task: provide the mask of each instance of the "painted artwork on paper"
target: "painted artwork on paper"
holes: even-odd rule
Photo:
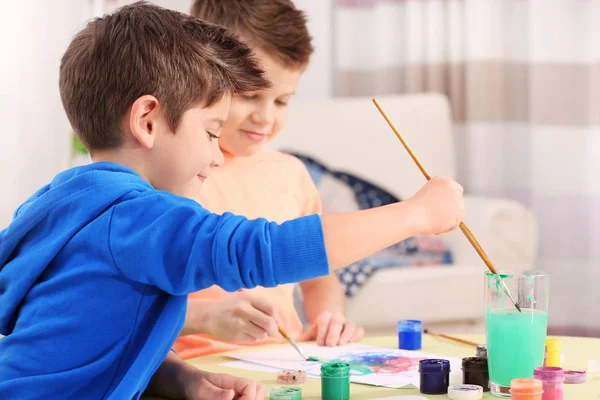
[[[312,361],[303,361],[291,347],[285,347],[263,351],[234,353],[227,356],[238,360],[224,365],[236,368],[274,372],[283,369],[301,369],[306,371],[308,377],[320,377],[320,365],[329,362],[344,362],[351,365],[351,382],[396,388],[407,387],[419,387],[418,365],[420,360],[430,358],[444,358],[450,361],[454,369],[460,369],[460,360],[413,351],[383,348],[359,344],[350,344],[345,346],[333,347],[324,347],[313,345],[301,346],[303,352],[311,357]]]

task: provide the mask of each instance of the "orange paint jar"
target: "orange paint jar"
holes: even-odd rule
[[[512,400],[542,400],[543,388],[542,381],[537,379],[529,378],[520,378],[511,380],[510,392]]]

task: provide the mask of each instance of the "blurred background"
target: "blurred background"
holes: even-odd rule
[[[435,92],[444,96],[451,112],[452,150],[456,165],[456,178],[470,195],[515,201],[531,212],[536,222],[535,267],[552,273],[550,332],[600,337],[600,131],[600,0],[295,0],[298,7],[306,11],[316,51],[298,89],[297,100],[305,102],[369,96],[404,96]],[[61,170],[86,161],[86,156],[78,152],[58,94],[58,68],[60,59],[71,38],[89,19],[110,11],[131,1],[102,0],[0,1],[0,124],[0,229],[9,224],[14,208]],[[190,0],[160,0],[153,3],[188,13]],[[406,156],[398,146],[398,157]]]

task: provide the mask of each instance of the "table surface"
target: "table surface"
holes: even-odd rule
[[[600,359],[600,338],[590,338],[560,337],[561,350],[564,354],[564,369],[587,369],[588,360]],[[267,397],[271,387],[277,386],[275,374],[224,367],[219,364],[233,360],[221,354],[192,359],[188,361],[193,365],[204,370],[247,377],[267,386]],[[423,352],[450,357],[460,358],[474,356],[475,351],[473,347],[444,339],[423,335]],[[357,384],[351,384],[351,398],[356,400],[406,395],[419,395],[429,399],[448,399],[447,395],[421,395],[417,389],[393,389]],[[600,374],[588,374],[587,382],[583,384],[564,384],[564,400],[600,400]],[[304,400],[320,399],[320,380],[308,378],[306,383],[301,385]],[[397,337],[372,337],[364,339],[361,343],[382,347],[397,348]],[[458,337],[479,343],[485,343],[485,335],[462,335]],[[282,346],[253,347],[250,351],[256,351],[262,349],[280,347]],[[497,399],[488,392],[484,394],[484,399]]]

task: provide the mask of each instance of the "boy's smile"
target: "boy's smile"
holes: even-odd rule
[[[205,181],[207,177],[199,174],[197,176],[201,183],[205,183],[203,182]]]
[[[268,136],[267,135],[267,134],[243,129],[239,130],[246,135],[250,140],[259,143],[263,142]]]

